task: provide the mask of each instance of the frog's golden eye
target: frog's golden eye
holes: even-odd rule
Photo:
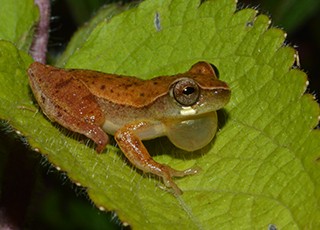
[[[175,82],[175,83],[172,88],[172,94],[176,101],[180,104],[184,106],[190,106],[196,103],[198,100],[200,93],[199,87],[195,81],[191,79],[187,78],[182,78]]]

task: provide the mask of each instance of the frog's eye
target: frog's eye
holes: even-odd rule
[[[198,100],[200,93],[199,87],[195,81],[191,79],[187,78],[183,78],[179,80],[173,85],[172,92],[173,96],[178,103],[184,106],[190,106],[196,103]]]

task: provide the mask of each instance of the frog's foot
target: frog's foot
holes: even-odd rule
[[[180,195],[183,193],[182,191],[173,180],[172,178],[175,177],[182,177],[195,174],[199,172],[201,170],[199,167],[191,168],[181,171],[180,170],[176,170],[166,165],[162,165],[161,169],[161,173],[157,174],[163,178],[163,181],[167,188],[172,188],[175,195]]]

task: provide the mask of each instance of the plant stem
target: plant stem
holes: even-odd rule
[[[38,25],[36,31],[31,49],[31,53],[35,61],[40,62],[44,64],[46,63],[46,59],[47,47],[49,35],[50,10],[50,1],[48,0],[34,0],[35,4],[39,7],[40,17]]]

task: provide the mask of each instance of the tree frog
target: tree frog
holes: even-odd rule
[[[193,65],[187,72],[169,76],[159,76],[146,81],[133,77],[110,74],[90,70],[72,69],[62,69],[35,62],[28,68],[29,83],[34,95],[44,114],[52,121],[56,122],[72,131],[85,135],[96,143],[96,151],[101,153],[109,142],[108,134],[113,135],[118,145],[127,158],[134,166],[147,173],[152,173],[162,178],[165,185],[178,195],[183,193],[174,181],[172,177],[182,177],[199,172],[197,168],[192,168],[182,171],[176,170],[167,165],[161,164],[153,160],[142,141],[166,135],[172,143],[183,150],[192,151],[199,149],[207,145],[213,138],[217,129],[217,111],[227,104],[230,98],[230,90],[227,84],[217,78],[214,70],[210,64],[205,62],[199,62]]]

